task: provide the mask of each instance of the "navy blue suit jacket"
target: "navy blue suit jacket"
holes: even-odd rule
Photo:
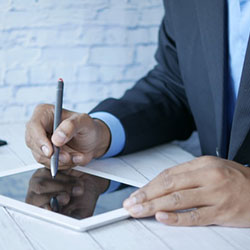
[[[129,153],[147,148],[156,145],[178,139],[182,140],[188,138],[194,130],[198,131],[203,154],[210,155],[219,155],[243,163],[250,163],[250,44],[248,46],[233,122],[230,138],[226,131],[226,120],[225,87],[227,86],[228,64],[227,10],[226,1],[222,0],[164,0],[165,14],[159,32],[159,43],[156,55],[157,65],[146,76],[141,79],[119,99],[108,99],[100,103],[92,112],[100,110],[110,112],[120,119],[126,132],[126,144],[123,153]]]

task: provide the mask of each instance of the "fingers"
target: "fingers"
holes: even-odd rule
[[[33,192],[30,192],[28,196],[27,194],[26,202],[29,204],[34,205],[40,207],[45,207],[49,204],[52,197],[54,197],[55,194],[52,193],[48,194],[39,194],[39,195]],[[70,200],[70,195],[67,193],[65,192],[61,192],[63,193],[56,194],[56,198],[60,206],[64,206],[68,204]]]
[[[86,114],[73,114],[72,116],[67,119],[63,120],[58,127],[54,132],[51,139],[54,145],[60,147],[65,144],[73,138],[75,134],[81,130],[82,129],[84,129],[84,126],[88,126],[89,121],[90,119],[88,115]]]
[[[35,110],[30,121],[26,124],[26,131],[25,135],[26,143],[29,148],[31,148],[31,150],[44,155],[48,157],[50,157],[53,152],[52,144],[48,138],[47,133],[49,134],[52,132],[53,124],[53,105],[43,104],[42,105],[38,105]]]
[[[59,159],[59,170],[66,170],[71,168],[76,165],[74,163],[72,160],[72,156],[68,152],[60,150]],[[41,164],[45,165],[46,167],[50,168],[51,160],[51,159],[35,152],[32,152],[33,156],[34,156],[35,160]]]
[[[38,122],[34,122],[30,123],[27,123],[26,126],[25,140],[27,145],[32,151],[47,157],[51,157],[51,156],[53,152],[53,148],[51,143],[47,136],[47,134],[43,126]]]
[[[144,202],[149,201],[170,193],[185,189],[189,189],[197,187],[200,187],[202,183],[201,180],[203,177],[203,169],[200,169],[187,172],[176,174],[172,174],[168,171],[164,171],[152,181],[148,184],[130,195],[130,197],[124,201],[124,207],[127,208]]]
[[[156,220],[163,223],[167,225],[176,226],[201,226],[210,225],[214,224],[213,219],[213,211],[212,207],[204,207],[196,209],[188,212],[179,213],[175,213],[157,212],[155,216]]]
[[[177,192],[172,193],[150,201],[127,208],[129,212],[132,217],[140,218],[141,217],[146,217],[154,215],[159,211],[173,211],[187,209],[204,206],[211,205],[206,201],[210,199],[209,198],[207,192],[203,189],[205,188],[200,188],[198,189],[184,190]]]
[[[68,182],[66,186],[66,183],[52,180],[51,179],[37,178],[32,178],[30,181],[30,191],[40,195],[40,194],[53,193],[57,193],[67,191],[65,192],[71,193],[71,190],[73,185],[69,183]]]

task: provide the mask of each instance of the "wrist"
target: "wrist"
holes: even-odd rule
[[[93,119],[96,127],[97,135],[97,140],[96,149],[94,154],[94,158],[98,158],[104,155],[107,151],[110,145],[111,141],[111,133],[108,127],[105,123],[98,119]]]

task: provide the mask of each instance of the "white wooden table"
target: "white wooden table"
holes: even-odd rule
[[[193,249],[203,250],[212,249],[225,250],[236,249],[250,249],[250,229],[227,228],[217,227],[168,227],[157,222],[152,218],[136,220],[132,218],[105,226],[100,228],[81,233],[69,230],[13,211],[4,207],[0,207],[0,250],[11,250],[34,249],[45,250],[94,249],[144,249]],[[192,155],[175,146],[165,145],[150,150],[116,159],[121,164],[115,169],[109,167],[112,159],[102,162],[102,164],[95,163],[89,166],[107,175],[111,174],[116,175],[121,178],[128,178],[140,181],[142,185],[155,176],[166,167],[169,167],[187,160],[192,159]],[[34,159],[24,143],[24,124],[4,124],[0,126],[0,138],[8,140],[8,146],[0,147],[0,172],[34,163]]]

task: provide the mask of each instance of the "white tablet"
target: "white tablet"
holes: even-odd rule
[[[65,171],[59,172],[54,180],[50,177],[50,171],[39,164],[32,165],[1,173],[0,178],[0,205],[7,207],[30,216],[34,217],[65,227],[78,231],[84,231],[130,217],[128,212],[122,208],[122,201],[138,188],[125,183],[121,184],[116,191],[110,192],[105,191],[110,181],[99,176],[87,173],[89,170],[85,171],[83,167],[79,167],[75,170]]]

